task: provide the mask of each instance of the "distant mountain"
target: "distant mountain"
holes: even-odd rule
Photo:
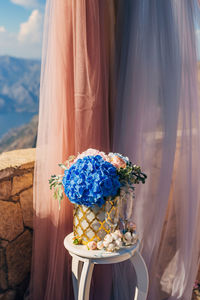
[[[18,59],[10,57],[5,56],[0,58],[0,112],[4,109],[5,112],[15,109],[16,112],[22,111],[33,112],[38,112],[38,97],[39,89],[40,67],[40,62],[33,60]],[[6,151],[23,148],[28,148],[36,146],[37,129],[38,120],[38,116],[36,114],[29,123],[22,126],[18,128],[12,129],[7,133],[0,139],[0,153]],[[199,96],[200,98],[200,61],[198,64]],[[1,96],[5,105],[1,105]],[[20,92],[17,95],[17,91],[22,91]]]
[[[38,98],[39,94],[40,72],[40,67],[41,63],[39,60],[35,60],[16,58],[8,56],[0,56],[0,113],[13,112],[38,112]]]
[[[27,148],[31,148],[36,146],[37,133],[38,119],[38,115],[35,115],[29,123],[22,126],[18,128],[12,129],[0,139],[0,153],[17,149]]]

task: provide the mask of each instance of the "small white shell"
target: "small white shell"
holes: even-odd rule
[[[113,239],[112,235],[111,234],[107,234],[104,238],[104,241],[110,243],[112,243]]]
[[[132,237],[131,232],[126,232],[123,237],[123,241],[126,246],[127,246],[132,244]]]
[[[113,238],[113,240],[117,240],[118,238],[118,234],[115,232],[111,234]]]
[[[132,240],[132,237],[131,232],[126,232],[124,235],[125,240],[130,241]]]
[[[103,241],[99,241],[98,243],[97,241],[97,247],[99,250],[103,249],[104,246]]]
[[[114,243],[110,243],[107,247],[106,250],[110,252],[114,251],[115,247]]]
[[[88,243],[87,246],[89,250],[93,250],[97,249],[97,243],[94,241],[92,241]]]
[[[123,243],[122,243],[121,239],[117,239],[115,242],[117,247],[119,248],[122,247]]]
[[[138,236],[137,233],[133,232],[132,235],[132,241],[135,242],[138,240]]]
[[[113,233],[118,234],[116,235],[120,238],[124,237],[123,236],[120,230],[119,229],[117,230]]]
[[[109,243],[110,242],[104,241],[103,240],[103,245],[106,249],[108,247]]]

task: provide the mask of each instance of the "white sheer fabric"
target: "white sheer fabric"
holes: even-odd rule
[[[197,8],[197,1],[175,0],[162,1],[158,0],[144,1],[130,0],[118,2],[118,42],[117,47],[122,49],[118,52],[117,110],[114,143],[114,150],[125,154],[130,157],[132,161],[137,162],[147,174],[148,178],[145,186],[137,186],[133,218],[137,224],[142,246],[142,252],[148,267],[150,278],[149,300],[168,299],[190,300],[199,262],[200,238],[199,232],[200,208],[200,187],[199,183],[200,173],[200,131],[199,124],[200,110],[197,95],[197,63],[194,19]],[[115,299],[132,299],[130,285],[133,273],[130,265],[122,264],[114,267],[114,287]],[[129,265],[128,277],[126,270]]]

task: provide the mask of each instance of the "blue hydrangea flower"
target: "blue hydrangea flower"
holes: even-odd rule
[[[96,155],[98,156],[87,156],[82,159],[78,159],[69,169],[65,171],[62,183],[63,183],[65,193],[71,202],[76,204],[89,206],[90,207],[95,205],[102,206],[105,202],[105,198],[109,196],[116,196],[118,192],[121,185],[119,179],[116,168],[110,163],[103,160],[102,156]]]

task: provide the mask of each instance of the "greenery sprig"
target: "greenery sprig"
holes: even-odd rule
[[[53,187],[54,191],[54,198],[58,200],[59,204],[59,210],[61,206],[61,202],[63,198],[63,187],[62,180],[63,176],[61,175],[52,175],[50,179],[49,180],[50,189],[52,190]]]
[[[52,190],[53,188],[54,192],[54,198],[58,200],[59,204],[59,210],[61,206],[61,202],[64,196],[64,192],[62,180],[63,179],[63,175],[52,175],[50,179],[49,180],[50,189]],[[63,170],[67,170],[71,167],[70,166],[76,157],[73,155],[68,158],[68,160],[63,164],[64,163],[59,164],[59,168],[60,166]]]
[[[141,182],[144,184],[147,177],[147,175],[146,174],[141,172],[141,168],[139,166],[135,165],[134,165],[130,162],[128,162],[126,168],[121,168],[117,171],[119,175],[121,183],[122,182],[127,182],[130,184],[138,184]]]

